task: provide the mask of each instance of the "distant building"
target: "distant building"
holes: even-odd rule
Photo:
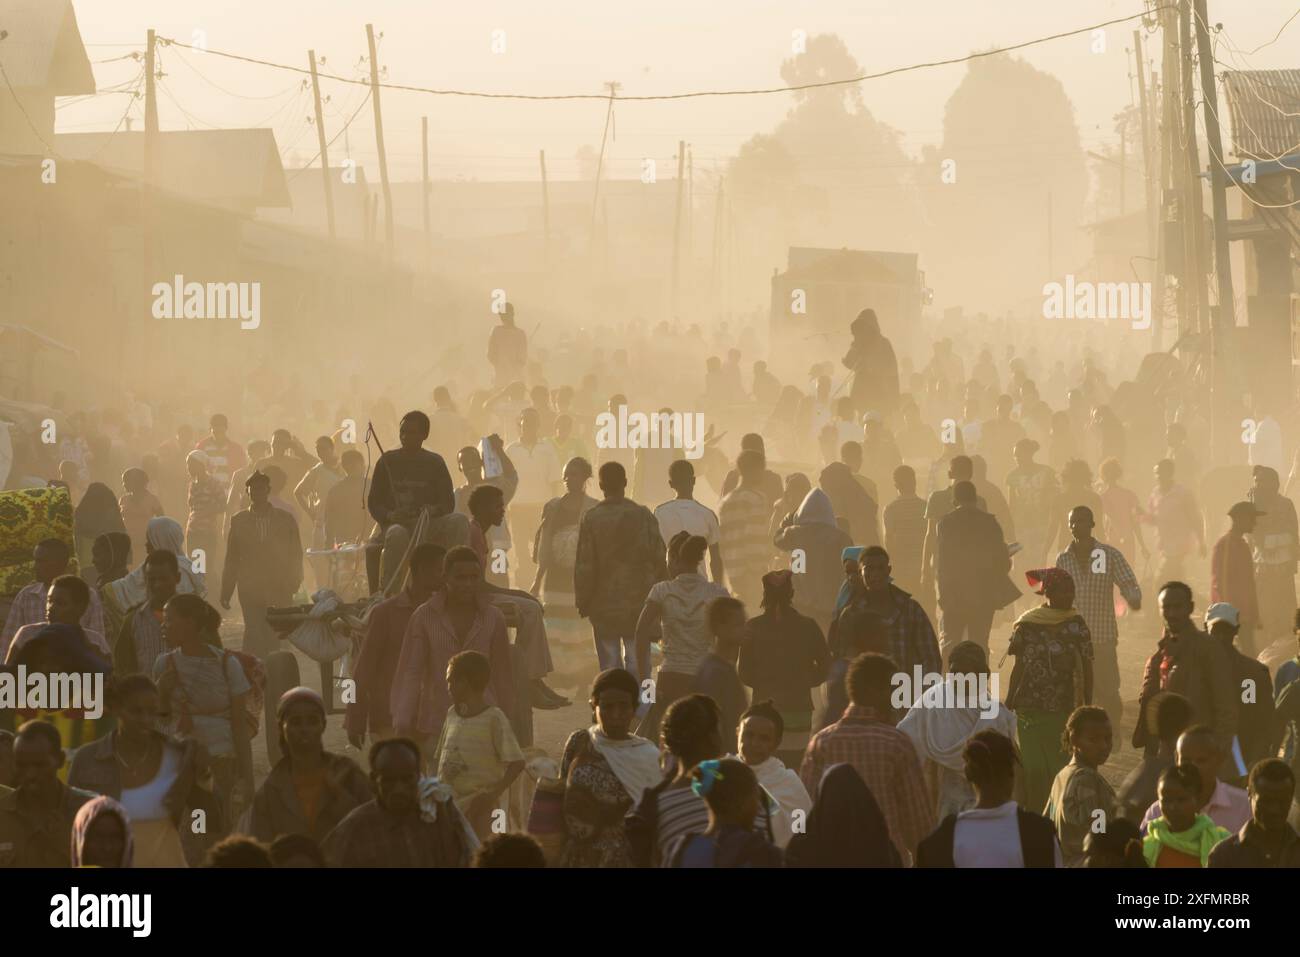
[[[1229,129],[1229,169],[1237,188],[1229,190],[1229,208],[1230,222],[1229,238],[1242,241],[1233,248],[1234,260],[1240,252],[1245,282],[1235,290],[1246,306],[1247,328],[1235,331],[1243,341],[1238,353],[1247,357],[1243,364],[1254,392],[1266,395],[1275,409],[1295,399],[1300,361],[1300,83],[1300,69],[1223,72],[1223,92]]]
[[[80,35],[71,0],[0,0],[0,64],[3,68],[3,77],[0,81],[0,153],[48,155],[54,137],[55,97],[96,93],[94,76]]]

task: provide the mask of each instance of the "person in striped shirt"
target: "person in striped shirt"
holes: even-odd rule
[[[748,449],[741,452],[737,459],[737,468],[740,474],[740,484],[723,498],[719,506],[719,515],[722,557],[731,591],[748,604],[757,605],[761,599],[761,577],[767,570],[775,548],[767,533],[772,504],[761,488],[766,464],[761,453]]]

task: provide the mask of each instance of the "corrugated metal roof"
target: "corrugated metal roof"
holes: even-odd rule
[[[10,83],[17,89],[40,89],[58,96],[95,93],[95,83],[70,0],[0,0],[0,30],[9,34],[0,43],[0,59]]]
[[[1224,95],[1227,101],[1233,150],[1238,159],[1270,160],[1295,152],[1300,142],[1300,69],[1281,70],[1228,71],[1223,74]]]
[[[159,132],[158,187],[183,197],[212,202],[257,207],[289,207],[290,198],[273,131],[265,128],[249,129],[173,131]],[[145,132],[139,131],[111,133],[82,133],[60,134],[55,137],[55,147],[63,156],[90,161],[137,178],[143,176]]]

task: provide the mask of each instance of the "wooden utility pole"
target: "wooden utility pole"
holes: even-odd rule
[[[370,77],[374,116],[376,141],[384,205],[387,255],[391,261],[394,254],[394,232],[392,199],[385,150],[380,99],[379,72],[373,24],[366,24],[366,30],[369,52]]]
[[[1177,148],[1181,138],[1181,70],[1177,11],[1169,5],[1160,11],[1162,44],[1161,125],[1162,148],[1161,157],[1162,223],[1185,222],[1187,215],[1184,183],[1186,166]],[[1176,237],[1167,225],[1161,225],[1158,257],[1163,256],[1165,274],[1174,276],[1176,281],[1175,306],[1177,318],[1177,338],[1194,327],[1192,298],[1189,281],[1190,265],[1187,260],[1185,230]],[[1176,218],[1169,215],[1171,205],[1177,210]]]
[[[539,150],[539,156],[540,172],[541,176],[544,243],[544,272],[549,275],[551,256],[551,238],[549,208],[549,188],[544,150]]]
[[[622,86],[616,82],[606,82],[609,92],[609,97],[595,177],[592,206],[589,246],[589,256],[594,250],[599,194],[604,157],[614,102],[617,92]]]
[[[1208,31],[1207,16],[1207,0],[1195,0],[1194,6],[1204,121],[1210,164],[1216,271],[1218,283],[1218,308],[1216,326],[1220,331],[1235,325],[1233,286],[1229,251],[1226,200],[1226,173],[1223,157],[1212,52]]]
[[[1219,450],[1227,436],[1225,417],[1231,415],[1235,422],[1235,405],[1228,407],[1228,384],[1238,378],[1230,372],[1229,350],[1224,348],[1229,331],[1235,326],[1234,293],[1229,245],[1226,200],[1226,171],[1223,159],[1212,51],[1208,31],[1207,0],[1195,0],[1193,8],[1199,61],[1204,124],[1210,161],[1210,175],[1212,198],[1214,252],[1217,281],[1217,308],[1210,315],[1208,324],[1211,362],[1211,408],[1220,418],[1219,428],[1211,427],[1211,449]]]
[[[1158,329],[1163,322],[1162,314],[1164,279],[1161,259],[1158,251],[1157,230],[1159,219],[1161,188],[1156,179],[1156,165],[1154,156],[1150,106],[1148,98],[1141,32],[1135,29],[1133,33],[1138,88],[1142,138],[1143,160],[1143,178],[1147,240],[1147,252],[1150,262],[1153,290],[1151,323],[1153,343],[1158,342]]]
[[[145,99],[144,118],[145,126],[144,159],[145,181],[150,186],[156,185],[158,168],[158,143],[159,125],[158,120],[155,76],[156,72],[156,31],[150,28],[147,33],[147,45],[145,57]]]
[[[432,249],[430,203],[430,187],[428,165],[428,127],[427,116],[421,116],[422,140],[422,204],[424,247],[424,262],[427,269],[431,264],[431,253]]]
[[[671,310],[674,321],[677,317],[679,308],[681,227],[685,176],[685,141],[679,141],[676,197],[672,254],[671,293]]]
[[[1121,122],[1120,129],[1119,176],[1119,213],[1122,218],[1126,213],[1126,165],[1127,131],[1125,124]]]
[[[1205,337],[1208,331],[1208,309],[1201,232],[1203,224],[1203,202],[1199,175],[1200,171],[1194,107],[1194,84],[1191,27],[1191,0],[1179,0],[1179,38],[1181,73],[1182,130],[1179,145],[1184,155],[1184,200],[1183,204],[1186,257],[1186,275],[1191,287],[1189,306],[1194,318],[1193,328],[1199,336]]]
[[[336,239],[336,228],[335,213],[332,194],[332,186],[327,143],[320,92],[316,58],[314,50],[309,50],[309,61],[313,91],[315,115],[321,164],[328,229],[331,240]]]
[[[686,211],[686,258],[689,270],[693,261],[693,242],[694,232],[693,228],[694,216],[693,154],[693,147],[688,147],[687,160],[687,188]]]
[[[723,177],[719,176],[713,221],[713,233],[711,275],[714,298],[715,312],[721,302],[721,278],[720,274],[722,225],[724,194],[724,182]]]

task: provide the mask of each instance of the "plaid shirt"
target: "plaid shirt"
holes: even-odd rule
[[[891,583],[889,591],[894,610],[891,616],[882,616],[860,595],[843,609],[832,624],[828,643],[832,654],[839,656],[844,653],[837,633],[842,622],[848,616],[865,613],[877,614],[887,625],[890,656],[901,672],[911,675],[915,666],[920,665],[925,673],[941,674],[944,670],[935,631],[924,609],[906,592]]]
[[[891,725],[876,718],[872,709],[851,704],[839,721],[817,733],[810,741],[800,769],[800,778],[815,801],[825,771],[836,764],[847,763],[857,771],[879,805],[894,843],[905,861],[913,853],[918,843],[933,831],[936,823],[933,801],[922,774],[921,764],[914,746],[908,736]]]
[[[1141,603],[1141,591],[1132,568],[1119,550],[1094,539],[1086,557],[1082,562],[1071,547],[1058,554],[1055,565],[1071,574],[1076,590],[1075,607],[1087,624],[1093,643],[1115,645],[1118,641],[1118,630],[1114,606],[1114,588],[1118,587],[1123,598],[1130,606]],[[1095,554],[1099,549],[1104,553],[1101,572],[1092,570],[1101,556]]]
[[[47,622],[46,601],[48,586],[41,582],[35,581],[19,591],[13,601],[0,636],[0,660],[3,660],[13,638],[22,626]],[[84,631],[102,636],[104,632],[103,608],[97,589],[91,587],[90,592],[90,602],[80,622]]]

